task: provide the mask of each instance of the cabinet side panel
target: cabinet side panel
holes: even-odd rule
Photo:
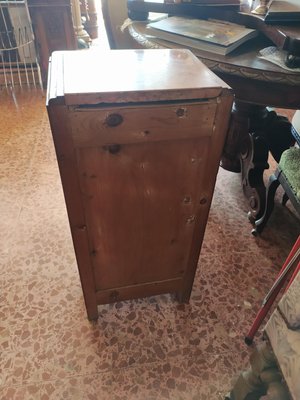
[[[94,277],[91,265],[88,245],[86,225],[85,221],[77,172],[77,165],[70,128],[70,124],[68,120],[68,111],[66,106],[50,104],[48,107],[48,112],[61,178],[68,214],[71,231],[83,290],[85,302],[89,319],[94,319],[98,317],[95,290]]]
[[[215,186],[216,179],[222,152],[228,130],[229,122],[231,114],[231,110],[233,101],[233,97],[230,90],[224,90],[223,95],[217,100],[218,106],[212,128],[212,134],[210,138],[209,151],[206,164],[204,165],[205,171],[203,178],[202,185],[197,187],[198,191],[197,197],[199,200],[199,207],[200,209],[195,222],[195,227],[188,264],[182,289],[179,295],[179,300],[185,302],[189,300],[195,274],[197,267],[202,244]]]

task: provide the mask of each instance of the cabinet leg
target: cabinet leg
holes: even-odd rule
[[[191,289],[185,290],[187,289],[176,292],[176,299],[179,303],[180,304],[188,304],[190,299],[191,291]]]
[[[86,303],[87,316],[90,321],[96,321],[98,319],[99,315],[98,311],[97,304],[91,305],[89,304],[88,306]]]

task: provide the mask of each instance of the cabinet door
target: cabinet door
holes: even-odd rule
[[[124,118],[124,126],[118,130],[110,130],[99,122],[105,119],[104,115],[111,115],[111,110],[104,110],[96,112],[79,112],[76,118],[72,117],[73,138],[77,146],[78,171],[95,280],[96,290],[121,287],[150,282],[157,282],[184,277],[187,267],[196,220],[201,217],[199,205],[203,178],[207,173],[205,166],[209,156],[210,142],[216,105],[193,105],[191,110],[189,105],[180,106],[179,109],[185,110],[186,116],[173,112],[179,107],[167,107],[162,114],[161,108],[154,109],[150,107],[145,110],[135,109],[135,124],[130,122],[128,110],[119,110]],[[136,137],[138,133],[146,130],[148,134]],[[140,111],[144,117],[139,116]]]
[[[154,281],[159,281],[183,276],[187,264],[199,202],[199,193],[209,147],[209,138],[201,138],[181,141],[123,145],[118,152],[97,148],[81,148],[78,152],[78,161],[81,187],[87,225],[90,248],[94,270],[97,290]]]

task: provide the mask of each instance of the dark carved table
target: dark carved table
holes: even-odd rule
[[[236,172],[241,172],[242,185],[244,193],[249,203],[249,217],[254,220],[259,219],[264,212],[265,200],[265,186],[263,180],[263,171],[268,168],[268,155],[270,150],[275,160],[279,161],[281,153],[293,143],[289,121],[284,117],[278,115],[269,107],[292,109],[300,109],[300,74],[286,70],[258,57],[259,50],[275,44],[281,48],[298,51],[300,32],[299,25],[280,27],[265,26],[260,18],[253,19],[247,14],[240,14],[236,13],[246,25],[259,28],[261,32],[259,37],[241,46],[233,52],[226,56],[194,50],[194,54],[207,66],[234,89],[235,97],[231,127],[229,131],[221,162],[221,166],[225,169]],[[144,48],[183,47],[175,44],[145,35],[146,21],[133,21],[128,29],[133,38]],[[228,12],[228,20],[234,21],[232,12]],[[238,17],[234,20],[238,22]]]

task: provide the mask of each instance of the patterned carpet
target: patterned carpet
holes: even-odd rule
[[[299,233],[299,220],[290,206],[281,207],[279,192],[274,212],[263,234],[258,239],[251,235],[251,226],[247,218],[248,208],[240,187],[240,176],[220,169],[190,303],[184,306],[178,305],[171,294],[113,304],[99,307],[99,320],[91,324],[87,319],[68,223],[55,155],[45,105],[45,99],[40,93],[18,96],[16,103],[2,92],[0,114],[1,119],[0,152],[0,216],[1,220],[0,319],[0,399],[11,399],[130,400],[158,400],[162,399],[183,400],[221,400],[231,387],[239,372],[247,366],[251,350],[244,345],[243,338],[249,328],[264,295],[269,288]],[[266,172],[266,179],[276,164],[271,160],[271,169]],[[256,342],[262,340],[259,333]]]

